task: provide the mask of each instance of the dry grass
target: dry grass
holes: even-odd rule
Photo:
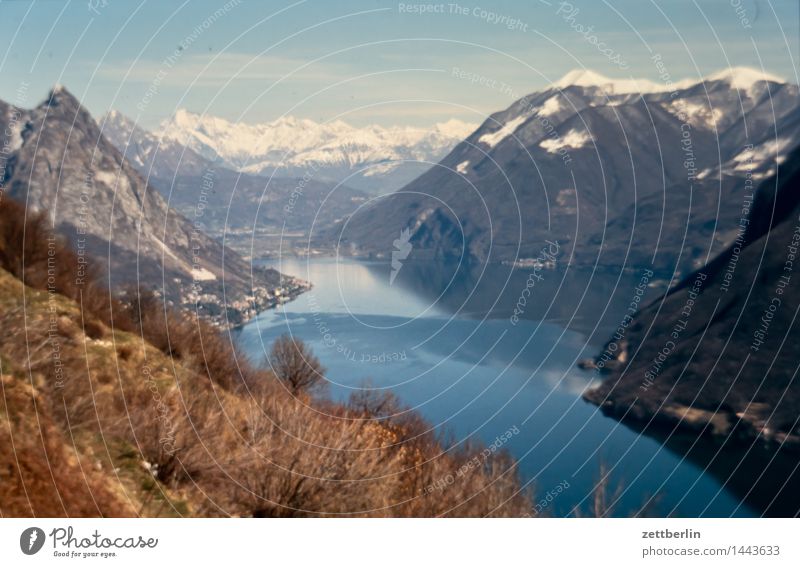
[[[6,202],[0,208],[0,315],[3,398],[0,414],[0,467],[0,509],[3,515],[92,516],[102,515],[297,516],[522,516],[531,514],[530,494],[521,490],[515,465],[508,455],[498,452],[463,474],[457,472],[482,452],[482,447],[451,447],[416,413],[407,411],[393,396],[360,395],[344,405],[318,399],[309,392],[316,382],[289,389],[270,371],[253,367],[240,357],[229,338],[195,317],[169,309],[156,297],[130,295],[128,304],[107,295],[95,277],[76,284],[68,267],[59,272],[56,294],[48,293],[46,242],[52,242],[41,218],[28,218],[25,228],[17,206]],[[67,247],[57,243],[58,266],[76,266]],[[293,343],[305,361],[316,360],[302,343]],[[452,476],[454,481],[440,490],[430,487]],[[92,290],[92,301],[87,303],[87,289]]]

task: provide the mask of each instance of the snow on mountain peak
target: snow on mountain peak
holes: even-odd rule
[[[756,83],[763,82],[772,82],[782,84],[786,82],[783,78],[757,69],[739,66],[725,69],[708,76],[705,81],[726,81],[734,88],[742,90],[750,90]]]
[[[189,126],[193,126],[199,121],[201,117],[199,115],[192,113],[185,109],[178,109],[175,113],[173,117],[173,121],[176,125],[185,127]]]
[[[591,70],[579,69],[574,69],[566,74],[558,81],[552,84],[555,86],[560,87],[577,86],[598,86],[612,83],[611,79]]]
[[[183,144],[209,159],[221,159],[232,167],[251,173],[255,173],[277,167],[304,167],[311,163],[353,166],[389,160],[436,160],[475,129],[476,125],[453,119],[430,128],[367,126],[359,128],[340,120],[323,123],[293,116],[282,116],[270,122],[251,124],[230,121],[209,115],[200,115],[181,109],[159,126],[159,136]]]
[[[559,80],[552,84],[551,88],[563,89],[571,86],[600,88],[608,94],[654,93],[686,88],[703,82],[726,81],[734,88],[742,90],[750,90],[756,83],[767,81],[778,83],[786,83],[784,79],[757,69],[741,66],[722,70],[711,74],[701,80],[686,79],[670,83],[666,82],[656,82],[646,79],[625,78],[617,79],[610,78],[593,71],[584,69],[576,69],[569,72]]]
[[[577,69],[567,73],[558,81],[553,83],[552,87],[562,89],[572,86],[587,87],[596,87],[601,89],[610,94],[641,93],[657,92],[661,90],[667,90],[666,86],[644,79],[634,79],[630,78],[620,79],[612,79],[590,70],[581,69]]]
[[[117,127],[125,129],[131,129],[135,126],[135,122],[132,119],[116,110],[112,110],[108,111],[101,121],[101,123],[110,127]]]
[[[476,126],[475,124],[465,122],[455,119],[451,119],[445,122],[435,124],[434,130],[444,136],[455,138],[463,139],[467,137],[475,130]]]

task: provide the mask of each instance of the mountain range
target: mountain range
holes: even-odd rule
[[[713,74],[699,81],[663,82],[613,80],[588,71],[571,72],[550,87],[526,96],[489,118],[435,166],[398,191],[374,201],[338,225],[333,232],[316,234],[317,242],[340,242],[340,251],[377,258],[388,258],[399,234],[409,230],[413,257],[525,263],[534,262],[547,242],[559,242],[559,263],[590,267],[648,267],[664,273],[678,275],[692,271],[715,256],[736,239],[743,208],[747,208],[754,185],[773,173],[800,134],[800,114],[798,86],[749,68],[735,68]]]
[[[439,160],[474,129],[475,125],[452,119],[429,128],[367,126],[359,128],[340,120],[324,123],[288,116],[267,123],[251,124],[229,121],[215,116],[193,113],[180,108],[171,118],[164,121],[152,133],[134,126],[130,119],[113,110],[103,120],[104,128],[120,147],[121,140],[114,132],[128,133],[134,130],[131,158],[140,165],[156,162],[157,177],[163,177],[162,160],[169,162],[171,156],[182,155],[188,164],[181,163],[181,171],[191,168],[195,159],[200,157],[216,166],[246,174],[283,178],[300,178],[311,175],[316,182],[342,184],[373,193],[381,194],[397,189],[417,176]],[[165,157],[155,158],[156,151]]]
[[[387,259],[397,236],[408,228],[415,257],[531,263],[547,240],[560,242],[560,262],[583,266],[648,266],[678,276],[706,263],[736,238],[742,208],[749,200],[745,189],[771,173],[789,149],[800,124],[797,86],[753,69],[736,68],[712,74],[700,81],[656,82],[630,79],[614,80],[586,70],[571,72],[549,87],[520,99],[470,132],[470,124],[451,121],[426,131],[408,128],[352,127],[340,121],[324,124],[290,117],[259,125],[238,124],[181,110],[150,134],[116,111],[102,118],[103,133],[183,214],[192,214],[201,171],[215,170],[216,180],[209,232],[245,254],[257,256],[340,247],[340,252]],[[274,214],[295,195],[304,199],[288,219]],[[439,162],[433,163],[466,132],[470,133]],[[402,189],[386,195],[387,190],[412,177]],[[396,166],[400,159],[420,159],[412,165]]]
[[[103,135],[99,126],[74,96],[62,86],[56,86],[44,102],[29,111],[0,102],[0,129],[6,162],[1,181],[7,196],[23,203],[28,211],[44,211],[55,229],[68,240],[86,262],[94,261],[113,288],[124,289],[132,285],[158,291],[171,302],[198,309],[222,325],[238,324],[260,310],[305,289],[305,282],[281,276],[276,270],[253,267],[232,250],[228,249],[170,206],[162,197]]]
[[[249,258],[272,257],[289,253],[306,254],[307,240],[312,228],[328,227],[345,217],[368,198],[367,194],[342,183],[320,180],[313,169],[298,177],[264,176],[236,171],[217,158],[204,156],[178,142],[148,132],[120,113],[111,111],[101,119],[102,134],[115,145],[129,163],[158,190],[171,206],[189,218],[194,218],[204,232]]]

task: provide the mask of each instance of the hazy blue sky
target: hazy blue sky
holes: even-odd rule
[[[216,12],[225,1],[53,0],[0,0],[0,19],[3,23],[0,54],[0,99],[35,106],[55,82],[64,83],[96,116],[113,107],[151,126],[180,108],[251,122],[269,120],[288,114],[318,120],[340,118],[356,124],[374,123],[426,125],[451,118],[480,122],[487,113],[506,107],[514,98],[532,92],[575,68],[588,68],[612,77],[642,77],[658,80],[659,72],[650,57],[660,53],[671,78],[697,77],[730,65],[758,66],[797,83],[800,11],[798,0],[596,0],[567,3],[550,0],[452,2],[434,3],[441,12],[424,14],[407,13],[416,2],[307,0],[294,2],[230,0],[227,11]],[[452,75],[454,66],[482,80],[478,85]],[[27,100],[18,100],[17,90],[21,82],[29,83]],[[511,19],[510,26],[492,19]]]

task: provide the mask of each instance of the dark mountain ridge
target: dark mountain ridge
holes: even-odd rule
[[[664,424],[721,438],[754,440],[787,448],[800,449],[799,391],[797,345],[800,328],[797,317],[800,306],[800,276],[797,272],[800,249],[800,150],[796,150],[757,191],[742,238],[703,268],[691,274],[636,315],[622,337],[614,337],[594,363],[611,374],[598,388],[587,391],[584,397],[610,415],[643,423]]]

